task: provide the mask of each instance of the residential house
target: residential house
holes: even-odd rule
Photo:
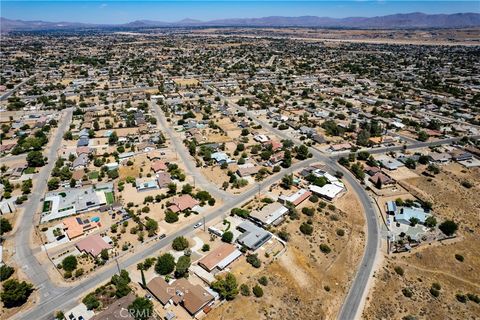
[[[313,193],[305,189],[299,189],[299,190],[292,194],[288,195],[280,195],[278,199],[280,203],[285,203],[283,204],[289,203],[293,204],[295,207],[302,203],[304,200],[308,199],[309,196]]]
[[[426,220],[430,215],[431,214],[426,213],[422,208],[410,207],[404,207],[400,209],[402,210],[396,212],[394,216],[394,220],[397,222],[405,224],[409,224],[411,223],[411,219],[414,218],[418,219],[418,222],[424,224]]]
[[[332,200],[334,199],[345,190],[344,187],[338,186],[340,185],[330,184],[325,184],[325,185],[321,187],[315,185],[311,185],[310,184],[309,189],[311,192],[331,201]]]
[[[238,169],[237,170],[237,174],[241,177],[246,177],[257,174],[260,168],[260,166],[257,166],[251,163],[247,163],[243,165],[239,165]]]
[[[172,181],[170,174],[167,172],[165,172],[161,171],[156,174],[156,178],[157,182],[159,188],[166,188]]]
[[[106,249],[108,250],[112,248],[111,244],[110,244],[103,238],[100,235],[97,234],[89,236],[87,238],[83,239],[76,243],[76,247],[80,252],[84,252],[89,254],[93,257],[95,258],[100,254],[102,250]]]
[[[144,191],[158,189],[159,185],[158,187],[157,180],[154,178],[137,178],[135,182],[137,191]]]
[[[214,271],[212,270],[217,269],[220,271],[224,269],[243,254],[233,245],[228,243],[222,243],[220,246],[213,250],[201,259],[198,262],[198,266],[199,265],[209,272]]]
[[[100,223],[96,221],[92,221],[88,219],[83,220],[79,217],[68,217],[62,221],[64,226],[64,230],[70,240],[77,238],[83,235],[87,232],[94,229],[99,227]]]
[[[442,153],[432,153],[427,157],[429,157],[429,161],[433,163],[442,164],[447,163],[451,161],[452,157],[449,153],[444,152]]]
[[[183,306],[191,316],[196,316],[206,307],[213,303],[215,298],[211,293],[199,285],[194,285],[184,278],[180,278],[169,284],[162,277],[155,277],[147,284],[147,288],[152,295],[164,305],[170,304]]]
[[[218,164],[220,164],[227,163],[227,164],[236,162],[235,161],[235,160],[230,159],[228,155],[226,153],[222,152],[216,152],[211,154],[211,158]]]
[[[168,170],[168,166],[162,161],[154,161],[151,165],[151,169],[156,173],[162,171],[166,171]]]
[[[368,179],[376,185],[374,186],[382,186],[393,185],[395,184],[395,180],[391,178],[381,171],[376,173]]]
[[[136,297],[134,293],[130,292],[129,294],[123,297],[114,300],[114,302],[109,305],[103,310],[97,314],[93,316],[90,320],[132,320],[136,319],[128,312],[128,306],[132,304]]]
[[[285,214],[287,214],[289,210],[279,202],[274,202],[265,206],[260,210],[251,212],[250,217],[255,222],[265,226],[270,225],[278,225],[283,219]]]
[[[71,168],[74,170],[86,168],[88,165],[89,159],[88,154],[83,153],[73,160]]]
[[[174,198],[172,199],[171,204],[171,205],[167,208],[176,213],[184,211],[184,210],[196,208],[195,207],[200,203],[190,195],[186,194],[179,197]]]
[[[351,145],[350,143],[342,143],[340,144],[336,144],[332,145],[329,147],[330,151],[335,152],[341,151],[350,150],[352,146]]]
[[[392,171],[404,166],[405,165],[401,162],[397,160],[385,155],[381,155],[376,158],[376,160],[380,162],[381,166],[387,169]]]
[[[237,238],[237,242],[242,245],[253,251],[257,250],[259,248],[264,244],[271,239],[272,235],[271,233],[257,226],[251,222],[246,221],[238,225],[237,229],[243,233]]]

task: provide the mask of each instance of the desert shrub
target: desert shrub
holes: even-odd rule
[[[244,284],[243,283],[240,287],[240,291],[243,296],[250,296],[250,289],[248,285]]]
[[[262,297],[264,293],[262,288],[260,286],[256,285],[255,285],[252,290],[254,295],[259,298],[260,297]]]
[[[402,276],[404,275],[404,271],[402,267],[398,266],[397,265],[394,269],[394,270],[398,275]]]
[[[413,293],[411,289],[409,288],[403,288],[402,291],[403,295],[408,298],[411,298],[413,295]]]
[[[458,293],[459,294],[455,294],[457,295],[455,296],[457,300],[458,301],[462,303],[466,303],[468,299],[468,297],[466,295]]]
[[[306,235],[312,235],[313,233],[313,226],[304,222],[304,223],[301,224],[300,228],[299,228],[302,233]]]
[[[257,254],[248,254],[246,258],[247,262],[251,264],[252,266],[256,268],[260,268],[261,264],[261,263],[260,259],[259,259]]]
[[[262,285],[264,286],[268,285],[268,278],[265,276],[261,276],[263,277],[259,278],[258,282]]]
[[[322,244],[324,243],[320,244],[320,249],[323,253],[327,254],[331,252],[331,248],[326,244]]]

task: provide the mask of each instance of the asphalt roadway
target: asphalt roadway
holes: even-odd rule
[[[231,209],[240,206],[259,192],[268,188],[274,183],[279,182],[286,173],[283,171],[271,176],[260,183],[258,188],[253,188],[239,195],[229,195],[225,197],[226,193],[222,190],[213,190],[213,186],[207,182],[198,169],[182,143],[166,125],[162,113],[157,106],[152,106],[160,125],[166,127],[165,131],[174,145],[180,157],[184,161],[188,174],[197,177],[199,185],[209,186],[204,189],[215,195],[223,198],[224,202],[222,206],[192,222],[181,229],[160,240],[156,239],[154,244],[143,247],[130,255],[108,263],[95,274],[88,277],[74,286],[65,287],[57,286],[51,282],[45,269],[41,266],[33,255],[29,240],[33,230],[32,222],[36,211],[46,188],[46,183],[55,162],[57,150],[64,134],[59,130],[49,153],[49,164],[42,169],[39,175],[39,182],[25,209],[25,213],[22,218],[21,225],[28,225],[28,227],[18,231],[16,235],[16,240],[20,248],[17,253],[19,263],[27,266],[25,271],[30,277],[40,294],[40,301],[32,308],[16,315],[17,319],[51,319],[55,311],[61,310],[65,311],[78,304],[78,300],[112,277],[118,270],[127,268],[143,260],[148,257],[156,254],[161,250],[167,248],[176,237],[188,235],[194,231],[193,226],[199,222],[207,223],[219,217],[229,214]],[[296,171],[317,161],[316,159],[311,159],[294,164],[288,172]],[[70,121],[66,121],[62,124],[62,128],[68,128]]]
[[[52,284],[44,266],[41,265],[34,255],[31,246],[31,238],[34,232],[34,227],[36,219],[35,215],[47,188],[47,181],[54,166],[57,156],[57,151],[61,144],[64,134],[69,128],[71,122],[73,110],[71,108],[64,111],[65,114],[59,122],[59,126],[49,148],[46,155],[48,162],[40,171],[38,174],[33,192],[30,194],[29,199],[25,205],[24,212],[19,223],[19,227],[15,233],[15,252],[14,257],[19,266],[22,266],[23,272],[29,276],[31,281],[40,292],[40,299],[45,299],[52,295],[57,295],[59,292],[56,286]]]
[[[118,272],[117,264],[113,261],[111,261],[94,274],[88,277],[83,281],[71,287],[57,287],[52,284],[46,287],[41,288],[42,298],[44,291],[52,290],[53,294],[51,293],[44,298],[31,309],[17,316],[20,319],[51,319],[55,311],[60,310],[68,310],[78,304],[78,299],[83,297],[90,292],[103,283],[110,280],[111,277]],[[125,269],[149,257],[158,254],[159,250],[166,249],[170,246],[173,239],[179,236],[186,236],[194,232],[193,225],[204,220],[199,217],[200,218],[192,222],[176,232],[171,234],[149,246],[143,247],[129,256],[122,259],[118,259],[118,268]],[[241,205],[255,195],[259,191],[258,188],[253,188],[237,196],[230,195],[221,207],[205,215],[204,219],[205,224],[219,217],[229,214],[231,209]],[[274,183],[278,182],[284,176],[285,172],[280,172],[271,176],[260,184],[260,189],[264,190]],[[298,170],[317,161],[309,158],[309,160],[297,163],[291,167],[291,170]],[[48,279],[48,275],[44,275]]]
[[[137,263],[152,255],[157,254],[159,250],[166,249],[175,237],[188,235],[194,231],[193,225],[203,220],[207,223],[217,218],[228,214],[232,208],[237,207],[248,200],[261,190],[265,190],[272,184],[278,182],[285,174],[284,170],[259,183],[259,188],[252,188],[238,196],[228,194],[209,183],[196,166],[182,142],[167,124],[162,112],[156,104],[151,104],[158,123],[169,137],[186,168],[187,173],[195,178],[195,182],[199,187],[224,200],[223,205],[174,233],[169,235],[149,246],[143,247],[130,255],[108,263],[95,274],[88,277],[80,283],[67,287],[58,286],[51,282],[46,271],[34,256],[30,244],[30,238],[33,232],[33,223],[36,211],[46,190],[46,184],[57,156],[56,152],[60,145],[63,137],[63,133],[68,129],[72,113],[71,109],[67,110],[67,121],[62,121],[48,154],[49,163],[39,173],[37,184],[26,206],[20,224],[23,227],[18,229],[15,235],[16,251],[15,257],[39,292],[39,298],[34,307],[16,315],[17,319],[51,319],[56,310],[67,310],[77,304],[78,300],[97,287],[111,278],[119,269],[124,269]],[[340,171],[344,173],[344,178],[357,194],[365,213],[367,228],[367,237],[365,251],[357,273],[342,307],[338,318],[348,320],[357,318],[369,279],[373,271],[374,262],[379,251],[380,237],[377,221],[377,214],[367,193],[351,173],[336,163],[336,156],[329,156],[314,148],[310,148],[313,158],[293,164],[289,172],[296,171],[316,162],[322,162],[333,171]],[[239,106],[234,106],[241,110],[268,130],[282,138],[301,143],[284,132],[271,127],[268,123],[258,120],[253,113]],[[407,147],[412,148],[457,141],[453,139],[449,141],[420,143]],[[401,147],[378,148],[375,153],[401,150]]]
[[[367,236],[364,254],[347,296],[341,308],[338,318],[348,320],[357,318],[362,305],[363,300],[369,279],[373,271],[374,264],[380,247],[381,241],[377,217],[377,213],[370,198],[365,190],[361,185],[348,170],[341,166],[333,159],[324,154],[319,150],[314,147],[309,148],[315,162],[323,162],[332,172],[339,171],[344,173],[343,179],[347,181],[357,195],[365,213],[367,229]],[[258,123],[264,128],[281,138],[291,140],[299,145],[303,142],[294,138],[286,132],[273,128],[270,124],[265,121],[259,120],[255,114],[245,108],[234,104],[234,107],[243,112]],[[225,96],[220,95],[222,99],[226,100]],[[233,102],[227,101],[231,106]]]

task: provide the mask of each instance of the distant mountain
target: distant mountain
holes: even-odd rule
[[[89,27],[96,26],[82,23],[62,22],[56,22],[34,21],[12,20],[0,17],[0,30],[2,33],[14,31],[32,31],[41,30],[64,29],[71,29]]]
[[[4,18],[0,18],[0,31],[4,33],[14,31],[66,30],[92,28],[129,28],[134,29],[138,28],[159,27],[209,27],[213,26],[236,27],[312,27],[337,28],[382,29],[403,29],[426,28],[447,28],[480,27],[480,13],[436,14],[409,13],[374,17],[359,17],[335,18],[311,16],[291,17],[272,16],[268,17],[256,18],[221,19],[222,20],[205,21],[190,19],[186,19],[176,22],[167,22],[147,20],[139,20],[124,24],[109,25],[103,24],[90,24],[70,22],[56,22],[34,21],[12,20]]]

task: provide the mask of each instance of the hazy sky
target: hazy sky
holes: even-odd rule
[[[45,1],[1,0],[1,16],[10,19],[81,22],[92,23],[123,23],[142,19],[162,21],[176,21],[187,18],[203,20],[209,20],[227,18],[246,18],[272,16],[296,16],[309,15],[335,17],[363,16],[367,17],[390,14],[415,12],[436,13],[480,12],[480,1],[391,1],[387,0],[375,1],[225,1],[126,1],[71,1],[67,0]]]

